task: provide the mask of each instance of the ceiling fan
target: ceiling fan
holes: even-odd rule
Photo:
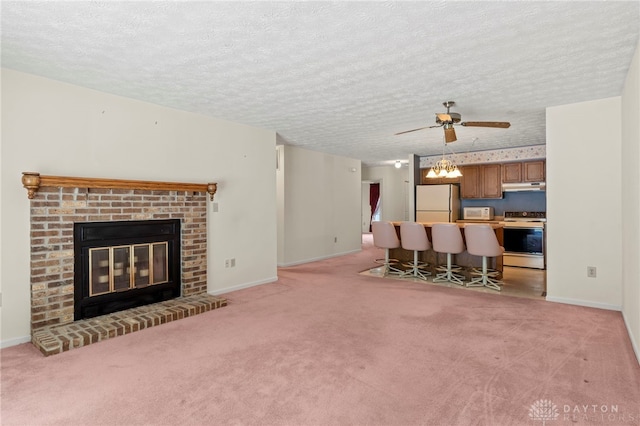
[[[510,122],[484,122],[475,121],[461,122],[461,114],[450,112],[450,108],[455,105],[455,101],[448,101],[443,103],[447,110],[447,113],[436,113],[436,121],[437,125],[424,127],[396,133],[395,136],[428,128],[444,127],[445,142],[447,143],[456,141],[457,139],[454,128],[454,124],[459,124],[466,127],[483,127],[510,128]]]

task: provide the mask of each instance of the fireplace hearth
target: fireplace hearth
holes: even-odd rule
[[[74,224],[74,268],[75,272],[74,301],[74,320],[90,318],[144,305],[168,300],[180,296],[180,219],[164,220],[91,222],[79,222]]]

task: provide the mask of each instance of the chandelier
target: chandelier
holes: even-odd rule
[[[449,160],[445,158],[445,154],[446,140],[443,146],[443,150],[442,159],[436,162],[434,166],[432,166],[430,170],[426,176],[428,178],[453,178],[463,176],[453,161]]]

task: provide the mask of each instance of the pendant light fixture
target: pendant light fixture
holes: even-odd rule
[[[426,177],[429,178],[454,178],[462,176],[462,175],[458,168],[453,161],[449,160],[445,158],[445,149],[447,142],[451,142],[447,138],[447,129],[445,126],[445,134],[443,148],[442,159],[436,162],[434,166],[432,166]],[[453,140],[455,140],[455,132],[453,131],[453,127],[450,129],[453,133]]]

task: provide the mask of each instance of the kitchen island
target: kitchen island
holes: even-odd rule
[[[471,269],[476,267],[480,268],[482,265],[482,257],[470,255],[466,250],[462,253],[453,255],[453,263],[463,267],[465,276],[469,279]],[[419,260],[428,263],[432,268],[438,265],[446,265],[446,254],[436,252],[431,249],[424,252],[419,252]],[[398,248],[390,250],[390,257],[405,262],[413,260],[413,251]],[[500,223],[492,222],[487,224],[494,230],[499,244],[503,246],[504,242],[503,225]],[[494,258],[489,258],[488,267],[503,272],[503,260],[502,255]],[[425,227],[430,242],[432,243],[431,227],[436,222],[418,222]],[[395,227],[399,240],[400,238],[400,224],[403,222],[392,222]],[[461,222],[455,223],[461,230],[464,241],[464,227],[467,223]]]

